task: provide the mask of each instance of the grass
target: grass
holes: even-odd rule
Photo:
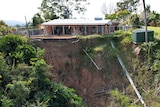
[[[100,38],[105,38],[107,36],[103,36],[96,34],[92,34],[94,35],[85,35],[87,36],[78,35],[75,37],[82,39],[87,39]]]
[[[153,30],[154,32],[154,37],[159,40],[160,40],[160,27],[150,27],[149,25],[148,30]]]
[[[106,44],[102,44],[102,45],[97,46],[93,49],[95,50],[93,51],[100,52],[104,51],[104,49],[106,46]]]

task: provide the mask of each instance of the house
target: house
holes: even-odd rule
[[[52,20],[48,22],[43,23],[42,26],[44,27],[44,31],[46,35],[85,35],[98,34],[103,35],[111,33],[109,32],[114,32],[114,24],[113,26],[110,20],[103,20],[87,19],[54,19],[56,20]]]

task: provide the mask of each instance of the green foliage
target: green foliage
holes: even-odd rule
[[[117,31],[112,35],[115,37],[121,37],[122,38],[130,36],[131,38],[131,33],[132,32],[128,31],[119,30]]]
[[[120,30],[116,31],[113,35],[114,39],[113,38],[114,42],[116,39],[116,43],[117,41],[120,42],[121,45],[117,45],[119,46],[123,45],[121,46],[126,47],[130,46],[130,45],[132,42],[131,32],[129,31],[125,31]]]
[[[16,59],[22,60],[27,64],[29,65],[30,63],[31,58],[36,58],[36,54],[37,54],[36,50],[33,46],[29,45],[24,45],[26,44],[22,45],[19,45],[16,49],[15,53],[17,53],[17,54],[13,56],[17,57],[18,54],[18,58]]]
[[[22,36],[18,36],[13,34],[8,34],[10,35],[3,36],[0,40],[0,52],[4,52],[7,56],[8,55],[16,50],[16,48],[18,45],[22,45],[22,44],[26,43],[26,39],[21,37]]]
[[[4,56],[1,52],[0,55],[0,77],[1,75],[0,82],[0,87],[6,86],[4,85],[7,84],[10,80],[10,74],[9,76],[10,72],[9,74],[9,68],[7,64],[6,63],[5,58],[4,60]]]
[[[119,30],[115,32],[114,35],[122,35],[124,31],[123,30]]]
[[[121,10],[128,10],[130,12],[135,12],[137,9],[138,3],[141,1],[139,0],[123,0],[119,2],[117,2],[117,7],[118,11]]]
[[[50,87],[51,82],[48,77],[49,77],[50,74],[49,71],[50,68],[42,58],[41,60],[39,60],[32,62],[32,66],[34,67],[32,67],[34,74],[33,74],[35,78],[34,83],[35,88],[37,88],[39,90],[43,90],[48,88],[49,87]]]
[[[52,98],[49,102],[50,107],[51,106],[58,107],[83,107],[83,104],[82,99],[75,94],[75,90],[70,88],[68,88],[64,86],[61,84],[55,84],[57,83],[53,84],[53,88],[51,92],[52,92]]]
[[[1,52],[3,53],[7,63],[11,65],[11,66],[14,65],[15,65],[16,61],[16,57],[18,58],[24,56],[20,53],[22,52],[18,52],[17,54],[16,49],[19,45],[25,44],[27,43],[27,39],[20,36],[15,35],[11,34],[4,36],[0,39],[0,52]]]
[[[155,71],[159,71],[160,69],[160,50],[157,50],[155,54],[154,55],[156,59],[154,60],[153,65],[153,70]]]
[[[117,46],[119,49],[120,53],[122,53],[122,57],[124,62],[126,62],[125,66],[128,69],[131,76],[134,82],[143,98],[146,104],[151,107],[153,106],[158,107],[160,102],[159,101],[159,96],[160,72],[160,53],[159,49],[160,43],[159,45],[159,40],[156,42],[151,42],[145,43],[140,45],[141,50],[139,55],[133,55],[133,50],[131,47],[137,46],[138,45],[128,44],[127,46],[122,44],[119,43],[121,43],[129,36],[122,36],[124,32],[120,31],[118,31],[116,36],[118,39],[116,39]],[[131,86],[127,86],[127,91],[125,92],[130,93],[128,94],[134,97],[131,99],[137,98],[137,96],[135,96],[135,92],[132,90],[128,88]],[[118,104],[116,102],[116,106],[120,106],[121,104],[122,103]],[[141,105],[137,103],[137,105],[138,105],[140,106]],[[119,35],[121,36],[117,36],[117,35]],[[120,37],[122,39],[119,39]]]
[[[41,102],[37,100],[34,102],[30,103],[25,106],[28,107],[48,107],[48,106],[47,102]]]
[[[146,43],[146,42],[142,44],[140,45],[142,46],[140,46],[142,50],[145,57],[147,57],[148,63],[151,63],[149,62],[153,59],[152,58],[154,51],[153,49],[154,47],[157,43],[155,42],[150,42]]]
[[[8,27],[7,23],[6,25],[4,21],[0,20],[0,36],[7,35],[5,34],[12,33],[15,29],[11,27]]]
[[[97,38],[102,38],[102,36],[97,34],[92,34],[94,35],[89,35],[85,36],[77,35],[77,38],[84,40],[87,40]]]
[[[36,48],[32,46],[27,44],[28,41],[27,38],[21,37],[22,36],[12,35],[7,35],[3,37],[2,37],[0,41],[0,52],[4,53],[6,61],[8,61],[6,62],[12,66],[15,66],[20,63],[24,62],[26,64],[30,65],[30,61],[33,57],[34,58],[42,59],[44,55],[44,50],[43,50],[39,48],[36,49]]]
[[[118,91],[118,89],[114,90],[113,89],[110,93],[111,96],[115,102],[117,104],[121,107],[135,107],[135,105],[131,104],[131,103],[130,99],[126,96],[122,94]]]
[[[112,14],[107,15],[109,14],[107,14],[105,15],[105,19],[111,19],[112,20],[117,19],[116,13]]]
[[[8,98],[7,96],[2,95],[0,99],[1,103],[2,103],[1,106],[4,107],[13,107],[14,105],[13,100]]]
[[[153,12],[150,12],[150,15],[148,19],[149,20],[148,23],[152,26],[159,26],[159,21],[160,23],[159,19],[160,21],[160,14],[155,11],[151,11]]]
[[[129,46],[130,43],[131,45],[132,41],[131,35],[129,36],[127,36],[122,39],[121,44],[124,46]]]
[[[84,13],[86,10],[86,5],[89,3],[85,3],[88,1],[86,0],[65,0],[61,1],[57,0],[52,1],[48,0],[43,0],[41,4],[41,7],[39,8],[43,14],[45,19],[46,19],[46,17],[50,19],[51,20],[57,18],[70,18],[72,16],[72,12],[75,11],[79,13]]]
[[[33,26],[37,26],[42,23],[44,22],[41,15],[39,14],[41,13],[37,13],[33,16],[32,20],[32,24]]]
[[[130,18],[130,22],[133,28],[139,28],[140,26],[140,20],[137,14],[132,14]]]
[[[121,10],[117,12],[116,11],[116,15],[117,19],[122,19],[126,16],[130,14],[131,13],[127,10]]]
[[[48,107],[46,106],[55,107],[59,107],[58,105],[62,105],[61,107],[83,107],[82,99],[76,95],[75,90],[66,87],[61,84],[55,84],[49,79],[50,75],[49,71],[51,67],[44,61],[44,49],[36,48],[31,45],[28,44],[28,42],[27,38],[15,35],[8,35],[1,37],[0,42],[0,96],[0,106],[5,107]]]
[[[53,3],[48,0],[43,0],[40,7],[39,6],[40,12],[41,13],[43,13],[41,15],[44,19],[44,21],[49,21],[55,19],[59,18],[58,17],[56,14],[55,9],[53,8],[55,8],[53,4],[51,4]],[[38,17],[38,21],[40,19],[39,15]],[[34,18],[34,17],[33,16],[33,18]]]
[[[35,97],[37,100],[38,101],[42,104],[44,103],[48,105],[50,107],[83,107],[83,103],[82,98],[78,97],[76,94],[74,89],[65,87],[64,85],[55,83],[53,84],[52,84],[50,88],[47,90],[40,91],[35,94]]]
[[[13,80],[12,83],[11,83],[6,86],[8,95],[10,96],[10,99],[11,97],[14,103],[14,105],[19,106],[23,105],[27,100],[27,99],[29,96],[30,91],[29,87],[26,86],[25,81],[19,81]]]
[[[111,20],[115,19],[119,19],[118,20],[124,19],[126,16],[130,15],[130,12],[128,10],[120,10],[112,14],[106,16],[105,19],[113,19]]]

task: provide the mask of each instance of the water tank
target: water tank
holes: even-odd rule
[[[103,18],[99,17],[95,17],[94,20],[103,20]]]
[[[134,30],[132,33],[132,39],[133,43],[138,44],[146,42],[145,41],[145,29],[140,29],[138,30]],[[148,36],[148,41],[154,41],[154,31],[150,30],[147,30]]]

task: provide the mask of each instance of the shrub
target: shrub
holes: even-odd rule
[[[115,32],[114,35],[119,35],[123,34],[124,31],[123,30],[119,30]]]
[[[131,104],[131,103],[130,99],[126,96],[122,94],[117,90],[119,89],[114,89],[116,90],[112,90],[110,93],[111,96],[115,102],[116,103],[121,107],[135,107],[135,105]]]
[[[132,39],[131,36],[127,36],[123,38],[121,42],[122,45],[125,46],[126,46],[132,43]]]

